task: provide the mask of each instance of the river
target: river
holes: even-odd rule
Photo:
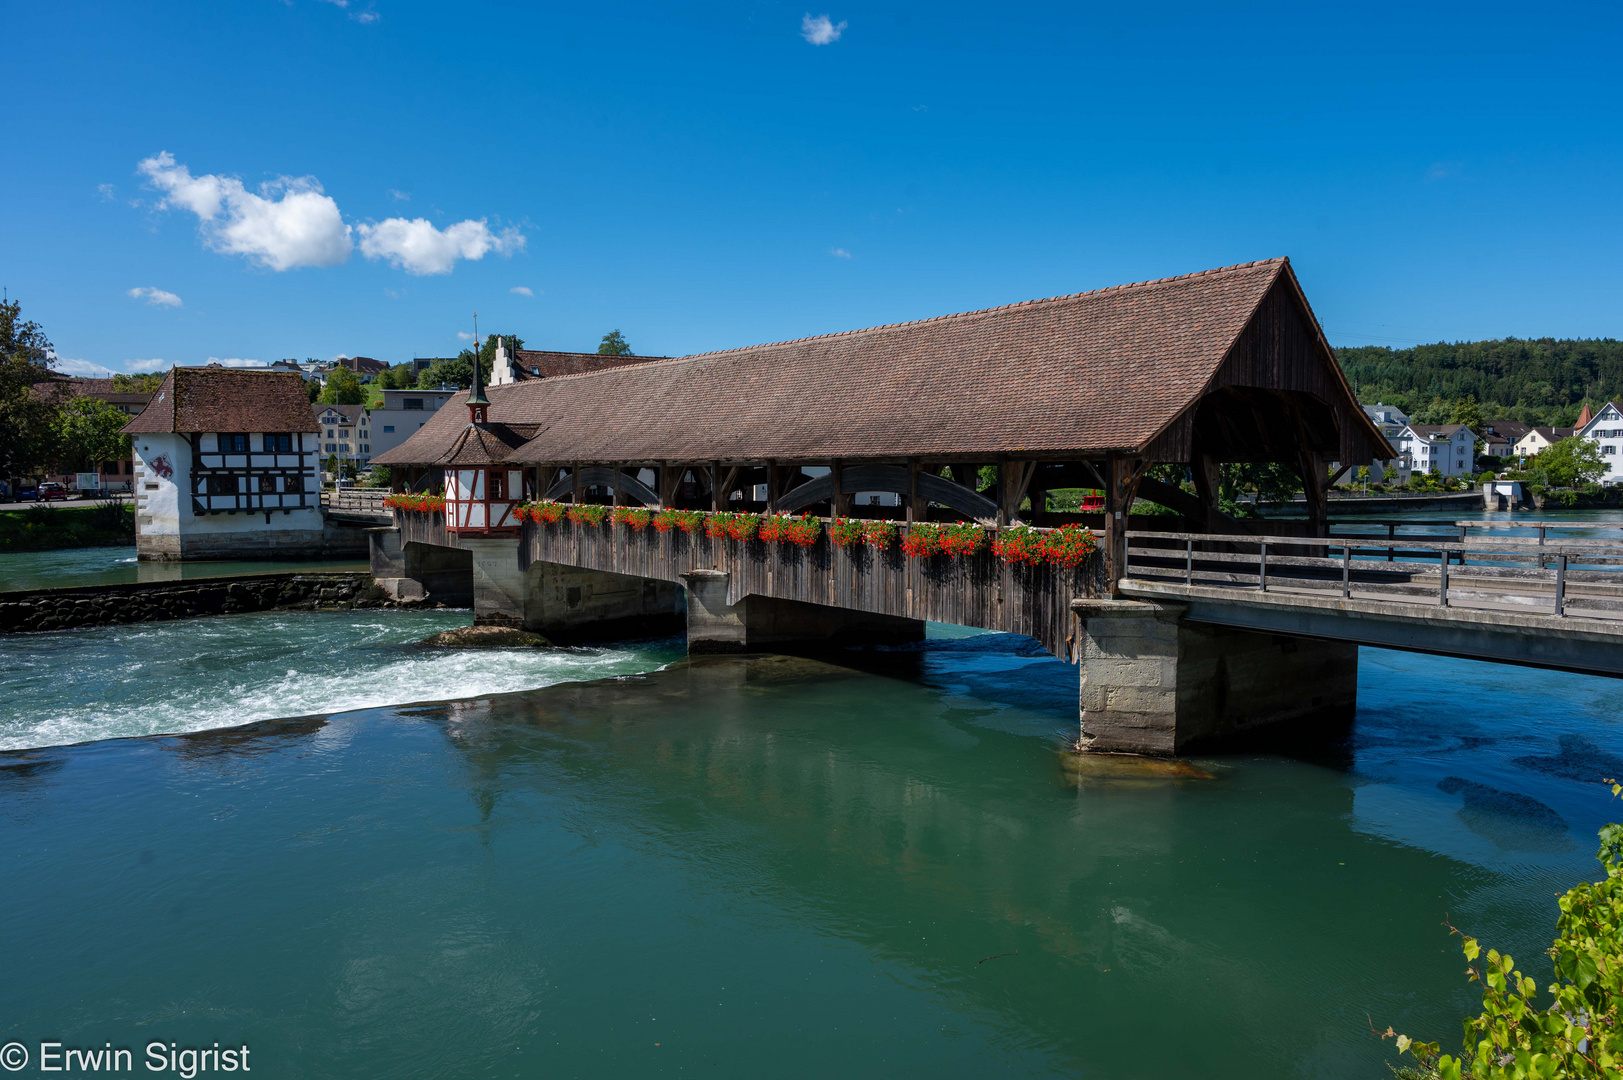
[[[923,649],[851,651],[835,662],[775,657],[685,661],[679,640],[543,653],[437,651],[411,644],[466,612],[268,613],[0,639],[0,813],[3,1039],[136,1048],[153,1041],[251,1046],[254,1066],[275,1077],[432,1077],[649,1075],[812,1076],[1384,1077],[1391,1050],[1369,1035],[1369,1020],[1453,1045],[1472,997],[1444,919],[1514,953],[1543,983],[1558,891],[1594,872],[1595,829],[1617,812],[1597,777],[1623,774],[1613,681],[1369,650],[1361,654],[1359,719],[1348,742],[1303,756],[1244,754],[1161,765],[1119,758],[1079,762],[1062,749],[1076,731],[1076,672],[1019,638],[933,626]]]

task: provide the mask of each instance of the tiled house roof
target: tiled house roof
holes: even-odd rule
[[[1272,290],[1300,329],[1299,363],[1340,405],[1360,447],[1387,445],[1351,394],[1283,258],[943,317],[487,388],[492,421],[535,425],[538,434],[512,457],[526,462],[887,459],[939,456],[977,457],[1082,455],[1146,448],[1214,385],[1227,358],[1242,354],[1240,339]],[[405,443],[374,460],[383,464],[417,464],[440,460],[467,421],[458,406],[465,396],[454,398]]]
[[[517,380],[555,377],[649,362],[669,358],[632,355],[617,355],[516,349],[511,363]]]
[[[293,374],[260,370],[243,370],[210,366],[206,368],[172,368],[147,408],[122,429],[125,434],[217,432],[314,432],[318,430],[306,393],[304,380]]]

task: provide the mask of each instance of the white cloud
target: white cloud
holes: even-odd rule
[[[516,286],[509,290],[511,294],[529,297],[533,297],[534,293],[531,288],[524,286]]]
[[[390,218],[377,223],[357,225],[360,252],[370,259],[385,259],[393,266],[416,276],[451,273],[457,259],[478,260],[492,252],[506,257],[524,248],[526,238],[514,227],[493,233],[484,219],[462,221],[441,230],[425,219]]]
[[[853,255],[847,250],[840,247],[831,248],[830,254],[836,257],[846,259],[851,259]]]
[[[807,12],[802,19],[801,36],[809,43],[820,46],[829,44],[839,40],[848,23],[844,19],[835,25],[827,14],[814,16]]]
[[[458,331],[456,335],[460,340],[469,341],[473,340],[473,336],[470,332]]]
[[[369,10],[351,13],[350,18],[356,22],[365,25],[376,23],[380,20],[381,16],[374,10]]]
[[[344,223],[335,201],[324,194],[319,183],[313,177],[282,177],[261,185],[259,195],[246,190],[240,179],[209,174],[193,177],[186,166],[177,164],[167,151],[139,162],[138,170],[164,195],[161,207],[186,209],[199,216],[201,236],[214,251],[247,256],[252,262],[279,272],[303,266],[328,267],[346,262],[352,250],[351,229]]]
[[[57,357],[54,361],[52,366],[57,371],[70,376],[92,378],[109,378],[115,373],[105,366],[81,359],[70,359]]]
[[[132,298],[145,300],[149,305],[167,307],[177,307],[182,306],[182,301],[179,296],[170,292],[152,287],[136,287],[128,290],[127,295]]]
[[[113,184],[104,183],[98,186],[97,190],[103,201],[112,201],[115,197],[115,189]]]
[[[397,201],[409,201],[411,197],[410,192],[405,192],[395,189],[389,189],[387,193],[390,197]]]
[[[231,358],[219,358],[210,356],[206,362],[210,364],[218,364],[224,367],[233,368],[260,368],[269,366],[266,362],[255,359]]]

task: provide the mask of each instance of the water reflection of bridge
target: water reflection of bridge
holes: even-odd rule
[[[394,529],[374,536],[374,572],[443,595],[470,596],[479,620],[524,625],[557,638],[635,634],[684,625],[693,651],[779,649],[919,638],[925,619],[1027,634],[1082,669],[1082,743],[1090,748],[1167,753],[1286,721],[1347,718],[1355,701],[1357,628],[1375,625],[1349,596],[1319,622],[1216,619],[1210,612],[1256,609],[1255,597],[1195,595],[1195,582],[1139,580],[1144,567],[1165,561],[1158,539],[1128,535],[1128,510],[1143,497],[1175,510],[1168,533],[1199,538],[1202,570],[1255,528],[1227,517],[1218,505],[1219,467],[1226,462],[1284,462],[1306,480],[1306,521],[1270,524],[1273,566],[1335,558],[1334,545],[1283,543],[1327,536],[1326,489],[1349,464],[1394,456],[1351,393],[1286,260],[1271,261],[912,323],[489,387],[452,401],[401,446],[377,458],[414,490],[445,490],[445,513],[398,512]],[[1099,535],[1101,554],[1082,568],[1004,566],[987,551],[965,559],[908,559],[899,552],[818,544],[807,548],[560,523],[518,522],[514,503],[535,496],[580,503],[898,519],[898,523],[973,520],[993,529],[1086,525]],[[1060,511],[1049,493],[1078,487],[1103,492],[1100,512]],[[1551,664],[1577,637],[1525,626],[1516,632],[1556,643],[1517,659]],[[1150,475],[1155,464],[1184,466],[1194,492]],[[1433,624],[1437,615],[1415,608],[1395,618]],[[1264,597],[1268,611],[1287,610],[1284,589]]]

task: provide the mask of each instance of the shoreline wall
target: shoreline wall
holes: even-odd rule
[[[429,608],[445,606],[427,601],[392,601],[366,572],[307,573],[291,572],[227,578],[200,578],[187,581],[79,587],[0,594],[0,633],[45,631],[271,610],[346,610],[360,608]]]

